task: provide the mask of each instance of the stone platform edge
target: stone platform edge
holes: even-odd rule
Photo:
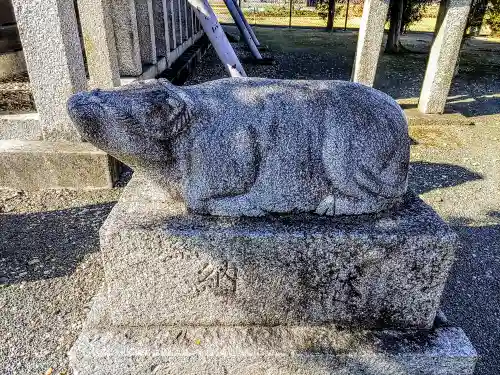
[[[121,375],[149,373],[160,375],[172,374],[195,375],[232,375],[296,374],[325,375],[330,374],[355,375],[473,375],[477,354],[463,331],[459,328],[444,326],[425,331],[405,331],[389,330],[367,331],[341,330],[331,326],[277,326],[273,327],[255,326],[197,326],[185,327],[165,326],[135,327],[113,326],[108,315],[105,292],[101,291],[97,295],[82,332],[69,353],[71,366],[77,375]]]
[[[51,189],[72,189],[87,190],[112,188],[119,174],[120,165],[115,159],[88,143],[77,143],[19,140],[13,139],[9,140],[0,140],[0,189],[28,190]]]

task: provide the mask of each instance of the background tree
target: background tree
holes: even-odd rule
[[[328,31],[332,31],[333,29],[335,15],[336,9],[336,5],[335,0],[319,0],[316,4],[316,10],[318,11],[318,15],[322,18],[327,20],[326,30]]]
[[[401,30],[403,29],[402,24],[404,8],[404,0],[391,0],[389,10],[389,14],[390,24],[386,46],[385,51],[389,53],[399,53],[401,50],[401,44],[400,40]]]
[[[468,19],[467,26],[466,30],[467,30],[469,35],[474,36],[478,36],[482,27],[484,18],[486,13],[488,9],[488,0],[473,0],[470,11]]]
[[[328,10],[327,21],[326,30],[329,31],[333,30],[334,21],[335,13],[335,0],[328,0]]]
[[[486,13],[486,22],[490,27],[493,35],[500,35],[500,0],[490,0]]]
[[[407,32],[409,26],[418,22],[422,19],[427,7],[433,3],[432,0],[404,0],[404,8],[402,21],[401,26],[401,32],[403,33]]]
[[[400,41],[401,34],[407,31],[410,25],[419,21],[422,19],[426,6],[430,5],[433,0],[391,0],[388,15],[388,19],[390,23],[387,41],[385,51],[389,53],[400,53],[407,50],[403,47]]]

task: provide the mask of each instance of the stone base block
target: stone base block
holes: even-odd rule
[[[103,152],[88,143],[75,143],[13,140],[0,140],[0,188],[23,190],[34,190],[56,188],[88,189],[111,188],[118,175],[118,166],[116,161]]]
[[[39,119],[39,115],[36,113],[12,114],[8,114],[0,115],[0,140],[8,140],[13,139],[18,140],[41,141],[43,138],[42,131]]]
[[[370,328],[428,328],[432,326],[457,243],[457,237],[429,206],[410,194],[400,209],[376,215],[334,218],[311,215],[272,216],[264,218],[231,218],[196,216],[186,213],[183,205],[168,200],[163,191],[145,180],[134,177],[101,229],[101,245],[111,319],[116,325],[255,325],[259,326],[321,324],[337,324],[345,327]]]
[[[429,331],[410,331],[406,332],[390,330],[372,331],[339,330],[332,326],[278,326],[274,327],[252,326],[226,327],[112,327],[107,309],[105,293],[97,296],[84,329],[69,353],[70,363],[76,375],[135,375],[140,374],[175,375],[332,375],[472,375],[476,359],[476,354],[471,344],[461,329],[449,327],[436,328]]]

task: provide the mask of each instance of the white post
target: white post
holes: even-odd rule
[[[362,18],[359,33],[352,80],[368,86],[373,86],[374,82],[380,53],[382,46],[384,27],[386,22],[389,5],[389,0],[365,0]]]
[[[212,9],[207,0],[189,0],[190,5],[192,6],[200,23],[211,42],[219,57],[231,77],[246,77],[246,74],[240,62],[226,36]]]
[[[245,25],[245,26],[250,34],[251,37],[257,47],[261,46],[260,45],[260,43],[257,38],[251,26],[250,26],[236,0],[232,0],[241,18]]]
[[[426,72],[418,105],[420,112],[427,114],[443,113],[457,62],[470,8],[471,0],[450,0],[441,25],[434,40],[429,57]]]
[[[30,80],[31,87],[41,124],[44,139],[50,141],[65,140],[77,142],[81,139],[66,111],[66,103],[69,97],[73,94],[87,89],[87,82],[83,60],[83,56],[73,1],[63,0],[52,0],[36,1],[14,0],[13,5]]]
[[[79,15],[89,74],[91,87],[108,88],[120,86],[120,78],[113,26],[111,16],[109,0],[78,0]]]
[[[255,59],[261,60],[262,57],[252,38],[241,17],[237,9],[233,0],[224,0],[225,3],[230,13],[246,43]]]

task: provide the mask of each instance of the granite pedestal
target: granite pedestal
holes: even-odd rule
[[[105,273],[105,286],[96,298],[85,327],[70,353],[70,359],[76,374],[249,374],[391,374],[447,375],[472,374],[477,355],[461,329],[434,324],[442,291],[452,262],[457,237],[431,208],[410,194],[399,208],[375,215],[333,218],[303,215],[271,216],[264,218],[229,218],[197,216],[186,213],[184,205],[170,201],[163,191],[140,177],[134,177],[101,229],[101,248]]]

